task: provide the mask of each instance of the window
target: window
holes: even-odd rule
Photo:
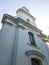
[[[31,61],[31,65],[40,65],[40,63],[37,59],[33,59],[32,57]]]
[[[44,61],[45,57],[41,52],[34,50],[29,50],[25,52],[28,57],[28,61],[29,59],[28,64],[31,65],[45,65],[45,59]]]
[[[29,34],[30,44],[35,45],[34,37],[32,33],[30,31]]]
[[[27,21],[30,22],[30,21],[27,17]]]

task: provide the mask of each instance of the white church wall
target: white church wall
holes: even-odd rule
[[[20,64],[24,64],[23,65],[26,63],[27,65],[28,61],[27,63],[28,58],[29,57],[25,55],[25,52],[31,50],[35,50],[40,52],[45,56],[47,57],[45,59],[48,59],[46,61],[44,60],[43,61],[43,65],[45,64],[46,65],[47,62],[48,64],[48,60],[49,60],[47,54],[48,53],[43,50],[45,50],[44,47],[46,46],[43,46],[43,43],[41,38],[38,38],[38,35],[37,37],[35,33],[34,32],[35,36],[37,47],[32,45],[32,46],[26,43],[29,43],[29,37],[27,29],[23,29],[19,28],[19,37],[18,46],[17,50],[18,48],[17,52],[17,56],[16,65]],[[21,62],[22,62],[23,63],[21,63]]]
[[[15,36],[17,32],[16,33],[16,29],[18,31],[15,26],[11,25],[10,27],[8,24],[4,24],[0,34],[0,65],[12,65],[10,64],[14,62],[12,62],[13,60],[13,56],[14,52],[13,54],[14,50],[15,40]]]

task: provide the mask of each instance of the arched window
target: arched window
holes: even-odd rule
[[[31,58],[31,65],[41,65],[41,64],[40,60],[35,58]]]
[[[41,52],[35,50],[29,50],[25,52],[28,57],[28,63],[29,65],[45,65],[45,61],[44,58],[46,57]],[[43,62],[44,61],[44,62]]]

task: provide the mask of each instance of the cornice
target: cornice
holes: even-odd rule
[[[21,23],[28,27],[29,27],[34,30],[40,33],[42,32],[40,29],[34,26],[28,22],[24,20],[19,17],[17,20],[17,22],[18,20],[20,24]]]
[[[8,19],[12,21],[13,22],[18,23],[16,21],[17,19],[12,16],[8,14],[4,14],[1,22],[4,24],[6,19]]]
[[[6,14],[3,15],[2,23],[5,24],[5,20],[8,19],[12,21],[12,22],[16,24],[19,23],[20,23],[28,27],[29,27],[34,30],[40,33],[43,32],[41,30],[34,26],[29,23],[30,22],[25,21],[19,17],[16,18],[10,15]]]

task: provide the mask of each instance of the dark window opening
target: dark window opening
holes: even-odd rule
[[[31,22],[29,21],[31,20],[27,19],[28,22]]]
[[[35,45],[34,35],[30,32],[29,33],[30,44]]]
[[[31,59],[31,65],[40,65],[40,62],[36,59]]]

